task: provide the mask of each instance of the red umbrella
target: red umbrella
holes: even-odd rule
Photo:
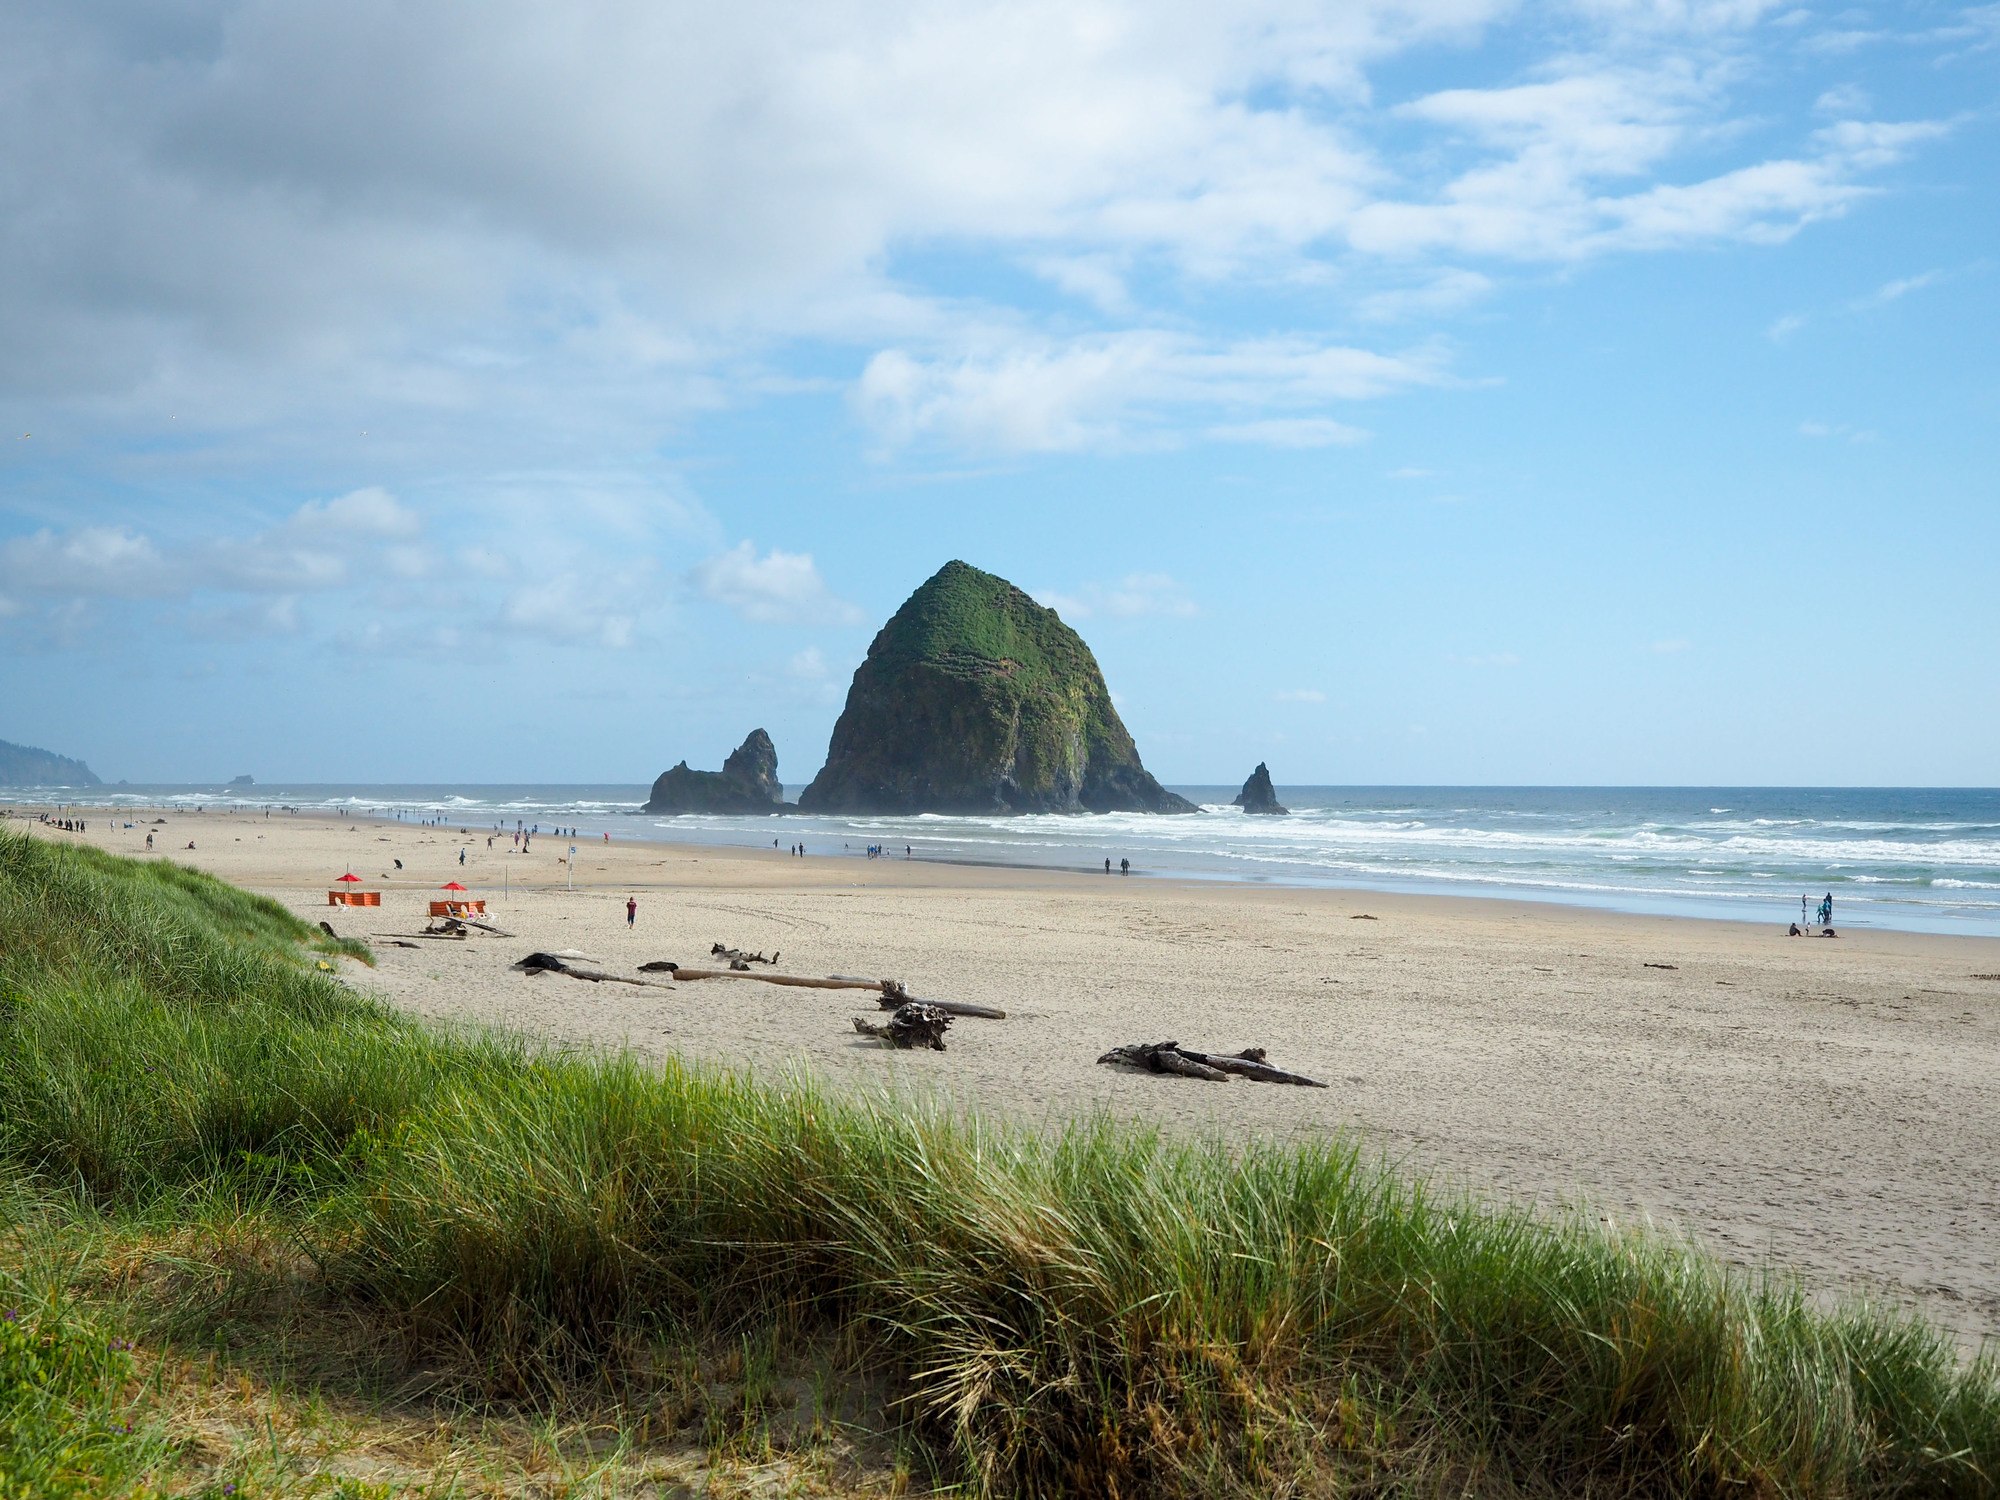
[[[363,878],[351,872],[348,872],[336,878],[339,883],[357,883],[362,882]]]
[[[456,881],[452,881],[440,888],[449,891],[464,891],[469,889]]]

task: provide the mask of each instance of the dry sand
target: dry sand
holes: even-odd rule
[[[1781,909],[1770,926],[1610,914],[1503,901],[1274,888],[628,843],[584,844],[569,894],[561,840],[542,837],[526,857],[452,828],[170,812],[154,856],[192,863],[377,943],[378,969],[348,966],[352,982],[422,1016],[503,1024],[565,1043],[612,1043],[773,1071],[802,1066],[840,1085],[936,1088],[983,1109],[1040,1124],[1096,1107],[1161,1124],[1285,1138],[1348,1130],[1410,1169],[1496,1197],[1566,1204],[1687,1235],[1742,1266],[1788,1265],[1821,1289],[1867,1290],[1922,1308],[1972,1347],[2000,1329],[2000,940],[1848,930],[1837,940],[1785,938]],[[783,953],[782,972],[900,977],[918,994],[1005,1007],[1006,1022],[958,1021],[947,1053],[894,1054],[853,1034],[850,1016],[874,1012],[871,996],[718,980],[653,990],[520,975],[507,967],[529,949],[580,949],[625,974],[649,958],[704,963],[712,941]],[[1328,1079],[1329,1091],[1131,1075],[1093,1064],[1112,1044],[1173,1038],[1214,1051],[1263,1044],[1277,1063]],[[492,917],[516,936],[390,946],[381,936],[416,932],[435,888],[456,877],[492,901]],[[350,867],[386,894],[380,910],[327,910],[329,879]],[[87,840],[122,853],[140,852],[144,834],[96,814]],[[624,924],[627,894],[639,899],[637,928]]]

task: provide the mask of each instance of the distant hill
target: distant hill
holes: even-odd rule
[[[55,754],[42,749],[14,744],[0,739],[0,786],[97,786],[103,784],[84,762]]]

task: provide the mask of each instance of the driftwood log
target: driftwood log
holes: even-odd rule
[[[638,966],[641,973],[668,973],[677,981],[693,981],[713,979],[748,979],[773,985],[821,989],[874,991],[881,1009],[893,1011],[903,1005],[913,1003],[929,1006],[951,1016],[1004,1020],[1008,1013],[1002,1009],[961,1002],[935,1000],[911,995],[901,981],[893,979],[869,979],[852,976],[815,977],[749,972],[747,964],[734,960],[729,970],[687,968],[671,961],[652,961]]]
[[[650,987],[670,989],[674,986],[659,981],[616,975],[578,965],[551,953],[536,951],[529,954],[511,966],[515,969],[533,975],[544,973],[557,973],[595,983],[611,982],[639,987]]]
[[[944,1033],[952,1023],[952,1017],[938,1006],[922,1002],[906,1002],[897,1006],[887,1021],[878,1023],[859,1016],[853,1018],[854,1029],[860,1034],[881,1039],[900,1049],[923,1048],[945,1051]]]
[[[676,980],[747,979],[775,985],[827,989],[861,989],[881,991],[885,985],[896,981],[870,980],[822,979],[812,977],[748,972],[742,970],[695,969],[669,962],[655,962],[640,966],[645,971],[671,973]]]
[[[1003,1009],[964,1002],[948,1001],[910,995],[901,982],[894,980],[869,981],[850,976],[835,976],[831,980],[860,987],[879,987],[881,992],[879,1003],[884,1010],[892,1010],[903,1003],[916,1002],[933,1006],[953,1016],[984,1019],[1006,1019],[1008,1013]]]
[[[751,953],[718,943],[711,944],[711,957],[720,957],[730,961],[732,967],[739,962],[746,964],[754,963],[775,964],[781,955],[776,949],[768,958],[760,952]]]
[[[1099,1064],[1131,1067],[1155,1072],[1222,1082],[1237,1076],[1256,1081],[1316,1088],[1329,1087],[1324,1082],[1270,1065],[1264,1048],[1250,1048],[1234,1054],[1212,1054],[1181,1046],[1176,1040],[1155,1044],[1133,1044],[1112,1049],[1097,1059]]]

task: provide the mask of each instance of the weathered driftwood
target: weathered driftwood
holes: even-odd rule
[[[870,981],[853,976],[828,976],[831,980],[860,987],[879,987],[881,991],[880,1005],[883,1009],[892,1010],[903,1003],[914,1002],[935,1006],[954,1016],[985,1019],[1005,1019],[1008,1013],[1003,1009],[963,1002],[947,1001],[911,995],[900,981],[892,980]]]
[[[945,1051],[944,1033],[952,1023],[952,1017],[938,1006],[922,1002],[906,1002],[898,1006],[886,1022],[878,1023],[859,1016],[853,1018],[854,1029],[860,1034],[881,1039],[899,1048],[924,1048]]]
[[[759,982],[786,986],[828,989],[863,989],[879,991],[896,981],[870,980],[822,979],[812,977],[748,972],[735,970],[694,969],[671,963],[646,965],[642,967],[654,971],[663,968],[679,980],[728,979],[751,979]]]
[[[652,961],[639,966],[640,972],[666,972],[676,980],[749,979],[774,985],[823,989],[875,991],[880,997],[878,1002],[883,1009],[892,1011],[905,1004],[914,1003],[931,1006],[948,1015],[986,1019],[1006,1019],[1005,1010],[967,1003],[927,999],[910,995],[902,982],[892,979],[867,979],[854,976],[829,976],[825,978],[750,972],[747,965],[734,962],[729,970],[691,969],[670,961]]]
[[[659,981],[617,975],[580,966],[551,953],[537,951],[529,954],[511,967],[532,975],[553,972],[595,983],[611,982],[639,987],[674,988]]]
[[[1155,1044],[1132,1044],[1114,1048],[1097,1059],[1099,1064],[1133,1067],[1156,1073],[1164,1073],[1215,1081],[1226,1081],[1233,1076],[1264,1082],[1319,1088],[1328,1087],[1324,1082],[1270,1065],[1264,1048],[1249,1048],[1235,1054],[1212,1054],[1181,1046],[1176,1040]]]
[[[899,987],[893,992],[885,990],[878,1002],[883,1010],[893,1010],[906,1003],[917,1003],[931,1006],[951,1016],[987,1019],[1005,1019],[1008,1013],[1003,1009],[962,1002],[925,999],[908,995]]]
[[[760,952],[751,953],[718,943],[712,944],[711,956],[723,958],[731,962],[733,968],[738,961],[747,964],[752,963],[775,964],[781,955],[776,949],[768,958]]]

